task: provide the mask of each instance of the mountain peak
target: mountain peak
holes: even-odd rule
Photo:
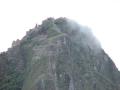
[[[18,40],[14,42],[13,43],[13,47],[11,48],[5,53],[0,55],[0,61],[6,61],[6,62],[0,63],[2,65],[3,63],[9,65],[0,67],[5,67],[5,71],[7,67],[9,70],[1,74],[1,79],[3,83],[1,84],[2,88],[1,90],[6,90],[5,88],[12,88],[7,90],[63,90],[118,90],[120,89],[119,84],[120,86],[120,73],[110,58],[104,51],[101,47],[100,43],[99,42],[92,33],[90,29],[86,27],[84,27],[78,24],[74,21],[66,18],[60,18],[56,19],[52,18],[47,18],[49,19],[44,20],[41,25],[37,25],[32,29],[26,33],[26,37],[25,35],[22,40]],[[11,86],[11,83],[5,82],[9,78],[5,78],[4,75],[11,77],[9,81],[13,83]],[[16,81],[12,81],[12,78],[16,79]],[[12,74],[8,74],[9,71]]]

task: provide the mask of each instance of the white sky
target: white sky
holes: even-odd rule
[[[6,50],[7,50],[7,48],[11,46],[12,41],[18,39],[22,38],[25,34],[25,32],[34,27],[36,23],[39,24],[40,24],[42,20],[46,19],[48,17],[55,17],[55,18],[63,16],[63,17],[67,17],[76,21],[83,25],[85,25],[91,28],[96,36],[100,41],[102,45],[102,46],[109,55],[113,60],[119,69],[120,69],[120,54],[119,56],[120,50],[120,40],[119,42],[120,36],[120,0],[0,0],[0,52]]]

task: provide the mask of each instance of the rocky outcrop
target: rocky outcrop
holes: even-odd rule
[[[120,73],[110,58],[104,51],[101,47],[100,44],[89,29],[89,28],[81,26],[75,22],[71,20],[64,18],[52,19],[54,18],[47,18],[49,19],[43,21],[42,25],[38,25],[33,29],[32,29],[26,33],[28,34],[20,41],[14,42],[13,47],[9,49],[6,53],[7,57],[7,61],[14,64],[15,65],[14,70],[15,73],[19,73],[19,75],[18,75],[21,79],[22,80],[17,79],[20,84],[17,84],[17,87],[22,87],[18,89],[17,88],[11,89],[0,89],[3,90],[120,90]],[[4,59],[0,59],[0,60],[0,61]],[[0,74],[3,76],[5,75]],[[2,67],[5,65],[1,66]]]

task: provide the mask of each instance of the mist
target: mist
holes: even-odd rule
[[[0,48],[0,52],[5,51],[9,48],[14,40],[20,39],[27,33],[25,32],[32,28],[37,24],[41,24],[42,20],[46,19],[48,17],[52,17],[56,18],[61,17],[66,17],[71,19],[77,22],[81,25],[89,27],[92,31],[94,35],[98,38],[98,41],[100,41],[101,45],[104,49],[110,56],[114,61],[118,68],[119,67],[120,69],[120,55],[119,57],[120,49],[120,41],[119,43],[120,34],[119,36],[120,30],[119,24],[120,22],[120,15],[119,10],[120,6],[120,2],[116,0],[103,0],[99,1],[93,0],[72,0],[70,1],[66,0],[62,0],[58,1],[54,0],[50,1],[46,0],[43,1],[39,0],[29,0],[31,1],[26,0],[22,0],[18,1],[13,0],[7,1],[8,0],[4,0],[0,1],[0,13],[1,11],[0,18],[0,43],[1,41]]]

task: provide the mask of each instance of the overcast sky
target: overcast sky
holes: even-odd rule
[[[83,25],[85,25],[91,28],[93,32],[99,40],[101,42],[102,46],[109,55],[113,60],[119,69],[120,69],[120,22],[120,0],[0,0],[0,52],[7,50],[11,45],[12,41],[18,39],[18,38],[21,39],[29,29],[34,27],[36,23],[37,24],[40,24],[42,20],[46,19],[48,17],[56,17],[54,18],[61,17],[66,17],[74,20]]]

